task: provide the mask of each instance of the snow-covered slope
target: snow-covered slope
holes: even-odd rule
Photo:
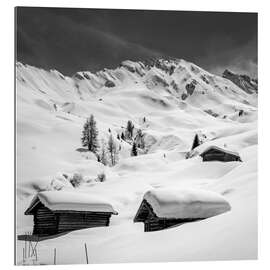
[[[63,237],[39,243],[39,258],[41,263],[52,263],[49,255],[54,246],[64,255],[58,258],[60,263],[83,263],[84,258],[80,251],[84,242],[88,243],[92,261],[97,263],[108,262],[161,261],[257,258],[257,199],[256,195],[257,179],[257,92],[248,93],[229,80],[212,74],[185,60],[163,60],[139,62],[125,61],[113,70],[105,69],[96,73],[82,71],[68,77],[55,70],[48,71],[21,63],[16,65],[17,91],[17,192],[18,196],[17,227],[18,234],[32,230],[32,217],[22,215],[37,191],[49,189],[63,189],[67,191],[87,193],[106,198],[119,214],[111,218],[111,226],[106,228],[94,228],[71,233]],[[209,219],[158,232],[144,233],[142,224],[134,224],[133,219],[145,192],[156,187],[183,188],[200,188],[221,193],[231,205],[231,211]],[[81,149],[80,138],[85,118],[93,114],[97,122],[100,143],[112,134],[120,148],[117,166],[107,167],[96,161],[96,156]],[[202,162],[199,156],[185,160],[186,153],[190,150],[195,133],[201,134],[205,141],[201,148],[214,144],[238,151],[243,162]],[[141,128],[145,135],[146,153],[135,157],[130,157],[131,143],[115,139],[124,129],[128,120],[132,120],[136,130]],[[84,182],[77,188],[73,188],[62,175],[73,175],[76,171],[84,176]],[[95,181],[97,174],[106,173],[106,182]],[[18,241],[18,263],[22,262],[21,253],[22,243]]]

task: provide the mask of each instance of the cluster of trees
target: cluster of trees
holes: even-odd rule
[[[114,139],[110,129],[108,130],[110,134],[108,141],[106,142],[103,140],[100,147],[98,139],[98,131],[96,122],[92,114],[86,121],[83,127],[82,135],[81,140],[83,147],[87,147],[88,150],[94,153],[97,157],[99,162],[103,163],[105,165],[109,165],[113,166],[117,163],[118,157],[118,152],[121,146],[118,147],[117,143]],[[138,148],[145,149],[144,135],[141,129],[138,129],[134,137],[134,125],[131,120],[128,120],[124,135],[123,131],[121,134],[121,139],[127,141],[132,141],[131,156],[138,156]],[[118,134],[116,139],[120,140],[120,135]]]
[[[132,141],[131,156],[137,156],[138,154],[138,148],[144,149],[145,148],[144,135],[141,129],[138,129],[135,136],[134,135],[134,125],[130,119],[127,123],[126,130],[125,132],[126,136],[122,136],[123,134],[122,132],[121,138],[124,137],[124,140],[127,139]],[[143,121],[145,122],[145,116]]]
[[[83,127],[82,135],[81,139],[82,145],[83,147],[87,147],[88,150],[94,153],[97,157],[99,162],[104,163],[102,164],[107,165],[109,164],[113,166],[115,165],[117,161],[118,153],[117,145],[114,139],[113,138],[112,134],[110,134],[108,142],[106,144],[103,140],[102,143],[101,148],[100,148],[98,140],[98,130],[96,124],[96,122],[93,115],[91,115],[86,121],[86,122]]]

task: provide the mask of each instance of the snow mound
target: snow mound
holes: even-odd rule
[[[193,219],[197,218],[200,219],[207,218],[221,214],[230,210],[231,209],[230,204],[226,201],[224,197],[217,193],[210,191],[203,190],[199,189],[180,189],[162,188],[151,190],[144,195],[144,199],[152,206],[153,210],[158,217],[163,218]]]
[[[37,194],[38,199],[48,208],[54,211],[68,210],[77,211],[85,211],[106,212],[110,212],[114,214],[118,214],[117,213],[112,206],[112,205],[101,197],[79,192],[73,192],[51,191],[44,191]]]
[[[150,152],[152,152],[155,150],[172,150],[176,148],[179,145],[183,144],[182,140],[177,136],[170,134],[171,135],[167,135],[160,138],[155,144],[151,146]]]

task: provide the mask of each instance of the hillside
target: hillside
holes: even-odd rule
[[[66,76],[55,70],[46,70],[17,62],[16,67],[17,111],[17,230],[18,234],[32,230],[32,217],[22,215],[34,195],[38,190],[61,189],[105,196],[120,214],[112,218],[111,227],[89,229],[70,233],[62,237],[42,242],[39,246],[40,263],[53,263],[48,251],[56,247],[67,256],[59,257],[59,263],[84,263],[83,243],[87,241],[92,263],[117,262],[134,262],[196,260],[253,259],[257,256],[257,104],[258,95],[256,90],[247,91],[228,79],[212,74],[189,62],[177,59],[140,62],[124,61],[115,69],[104,69],[98,72],[82,71],[78,72],[71,77]],[[233,208],[230,212],[208,219],[158,232],[143,233],[143,224],[134,224],[133,219],[145,192],[156,187],[200,188],[218,192],[226,197]],[[97,121],[99,142],[106,141],[111,133],[116,140],[119,151],[119,157],[116,166],[112,167],[102,165],[93,154],[82,150],[80,141],[83,124],[92,113]],[[197,154],[186,160],[186,155],[191,149],[193,138],[196,133],[205,140],[201,148],[214,144],[239,152],[243,162],[203,162]],[[145,137],[145,148],[135,157],[130,156],[131,142],[117,139],[117,134],[123,133],[128,119],[134,123],[135,131],[141,129]],[[70,175],[81,172],[84,181],[76,190],[63,178],[63,174]],[[104,172],[107,180],[103,183],[96,181],[97,175]],[[18,241],[18,262],[22,263],[21,250],[23,243]]]

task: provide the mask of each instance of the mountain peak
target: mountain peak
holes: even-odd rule
[[[258,89],[258,83],[257,79],[250,78],[248,75],[244,74],[237,74],[227,69],[223,72],[222,77],[223,77],[230,80],[231,81],[239,87],[246,92],[250,94],[255,93],[257,93]]]

